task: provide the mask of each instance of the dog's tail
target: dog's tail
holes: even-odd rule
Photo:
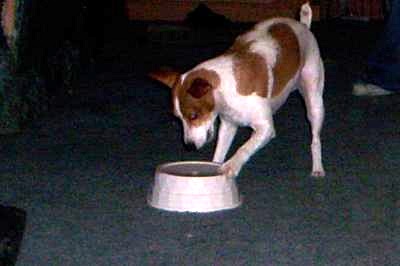
[[[300,15],[300,22],[301,22],[307,26],[309,28],[311,27],[312,17],[312,10],[310,5],[308,1],[301,6]]]

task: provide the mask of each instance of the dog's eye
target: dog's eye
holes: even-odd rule
[[[189,114],[189,118],[191,121],[196,120],[199,116],[197,112],[192,112]]]

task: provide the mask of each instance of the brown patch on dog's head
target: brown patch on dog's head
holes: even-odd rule
[[[203,69],[194,70],[187,75],[182,82],[182,76],[179,72],[169,68],[162,68],[149,74],[150,77],[161,82],[162,83],[171,88],[174,113],[176,115],[178,114],[177,110],[179,109],[182,115],[182,118],[187,121],[188,125],[197,126],[201,124],[209,118],[215,106],[214,98],[212,92],[212,91],[218,87],[220,83],[220,79],[218,75],[215,71]],[[179,106],[176,106],[176,99],[178,99]]]
[[[188,123],[189,126],[200,126],[204,121],[208,120],[215,107],[215,102],[213,94],[213,90],[217,88],[220,83],[220,79],[217,73],[214,71],[203,69],[199,69],[189,73],[185,78],[182,84],[178,85],[175,92],[176,97],[178,97],[179,107],[184,120]]]
[[[273,67],[274,83],[272,93],[272,97],[279,95],[284,89],[290,79],[292,79],[299,69],[301,64],[301,59],[299,42],[297,37],[290,26],[282,23],[277,23],[279,24],[272,25],[269,32],[273,38],[278,44],[280,48],[277,57],[276,63],[274,69]]]

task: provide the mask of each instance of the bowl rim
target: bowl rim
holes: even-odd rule
[[[223,165],[220,163],[209,161],[193,160],[191,161],[181,161],[169,162],[161,164],[156,167],[156,175],[162,173],[162,174],[176,177],[195,178],[201,177],[202,178],[219,177],[224,175],[222,173],[218,173],[211,175],[200,176],[190,175],[179,175],[170,173],[162,170],[164,168],[177,165],[182,165],[186,164],[191,165],[198,164],[202,165],[219,166]]]

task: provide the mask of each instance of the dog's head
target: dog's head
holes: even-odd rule
[[[194,144],[198,149],[213,138],[214,134],[214,124],[217,114],[215,104],[214,91],[218,88],[220,81],[218,74],[216,72],[205,69],[196,69],[183,74],[171,69],[162,69],[149,73],[151,77],[163,83],[172,89],[172,99],[174,114],[182,121],[184,132],[184,140],[186,144]]]

